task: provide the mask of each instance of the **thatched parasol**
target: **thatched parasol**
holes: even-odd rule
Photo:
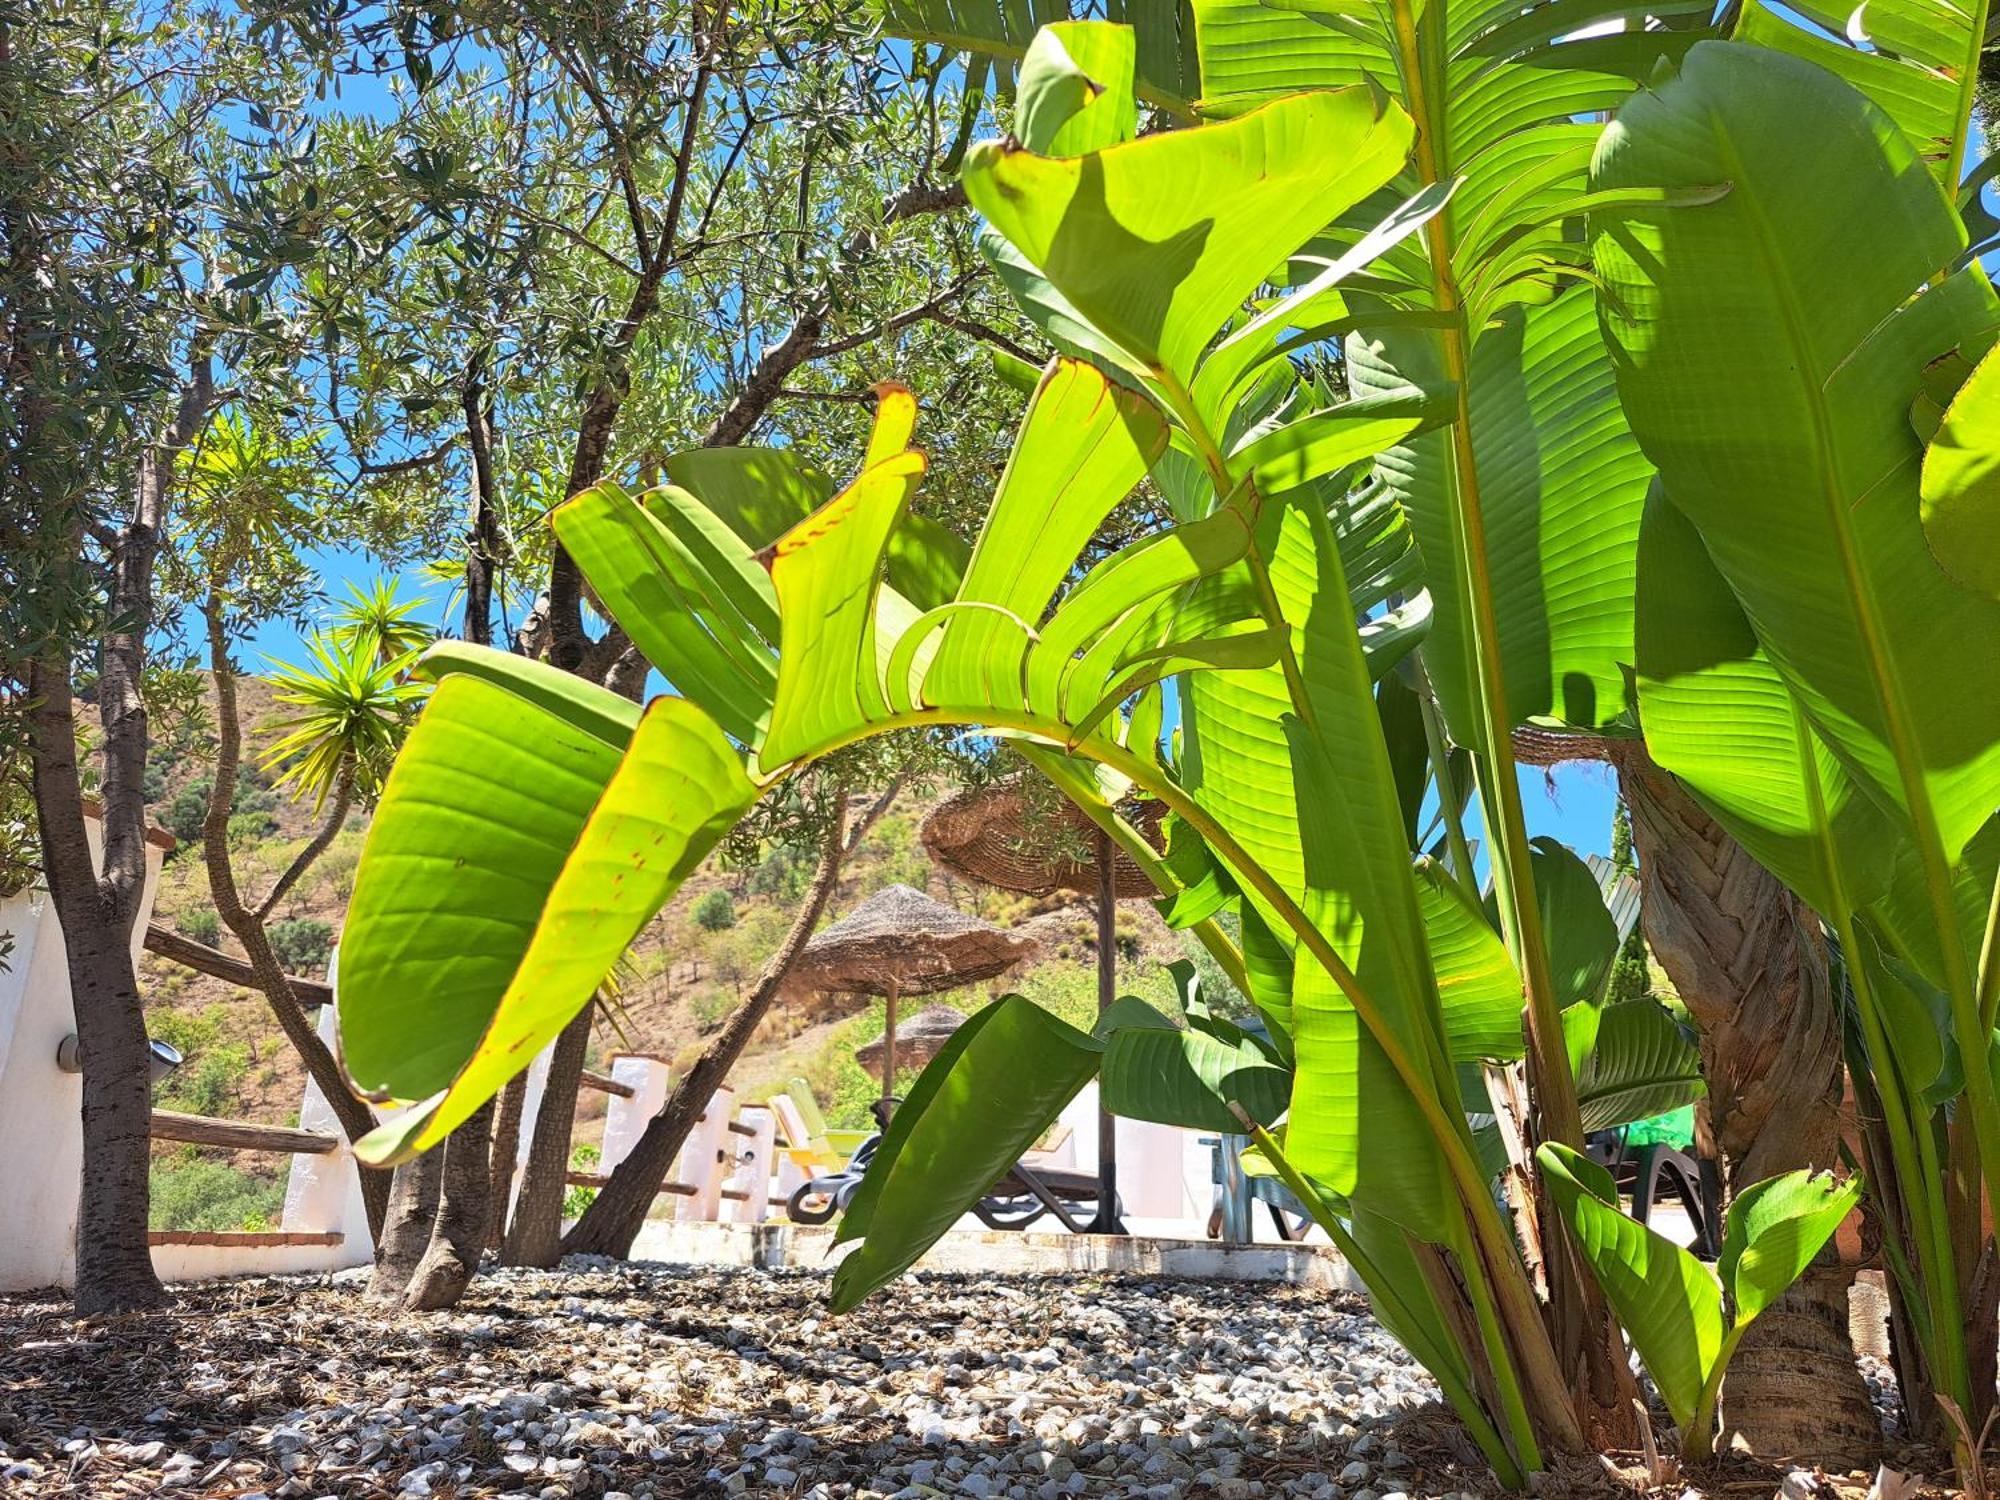
[[[895,1041],[898,1063],[906,1066],[927,1064],[937,1056],[966,1018],[960,1013],[942,1004],[925,1007],[898,1028]],[[871,1071],[881,1070],[888,1054],[888,1037],[886,1033],[856,1049],[854,1056],[863,1067]]]
[[[878,995],[886,999],[884,1098],[890,1097],[896,1053],[896,1009],[900,995],[939,993],[1003,974],[1037,948],[1035,940],[949,908],[906,885],[892,885],[868,898],[845,917],[821,930],[805,947],[789,978],[798,986],[829,991]]]
[[[1035,896],[1067,891],[1096,896],[1099,996],[1101,1014],[1116,998],[1115,902],[1158,896],[1156,883],[1078,808],[1064,800],[1051,807],[1026,777],[1014,777],[957,794],[938,806],[924,821],[919,834],[928,853],[943,866],[971,880]],[[1108,1114],[1099,1114],[1099,1232],[1123,1232],[1116,1211],[1115,1129]],[[1156,801],[1131,801],[1118,806],[1120,816],[1156,844],[1164,807]]]
[[[1009,891],[1042,896],[1064,891],[1095,895],[1100,888],[1097,853],[1104,835],[1079,809],[1066,801],[1045,807],[1023,777],[1015,777],[959,793],[937,806],[925,819],[919,833],[927,852],[942,866],[970,880]],[[1158,896],[1158,887],[1125,852],[1116,852],[1113,859],[1115,894],[1120,901]],[[1121,804],[1119,813],[1155,843],[1164,808],[1156,801]]]

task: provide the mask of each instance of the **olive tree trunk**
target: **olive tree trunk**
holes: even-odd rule
[[[453,1131],[442,1146],[428,1154],[443,1157],[436,1208],[427,1249],[410,1277],[403,1305],[412,1310],[437,1310],[455,1305],[475,1276],[484,1245],[487,1222],[490,1153],[494,1107],[490,1099]]]
[[[157,440],[144,442],[135,460],[130,514],[106,545],[108,569],[107,625],[98,644],[98,714],[101,730],[103,860],[94,863],[88,845],[67,644],[53,643],[28,665],[32,784],[45,877],[62,928],[82,1070],[83,1168],[76,1243],[75,1306],[83,1315],[150,1308],[167,1300],[151,1264],[148,1230],[151,1109],[150,1050],[131,944],[145,890],[147,827],[143,780],[148,748],[148,718],[142,687],[154,610],[153,571],[168,520],[175,462],[206,420],[216,398],[206,344],[199,341],[171,420]],[[64,519],[62,533],[45,539],[72,558],[84,550],[76,520]],[[30,433],[48,413],[28,412]]]
[[[525,1105],[527,1078],[525,1071],[512,1078],[501,1095],[494,1125],[489,1165],[488,1210],[482,1241],[484,1248],[498,1251],[504,1238],[519,1150],[520,1129]]]
[[[1844,1082],[1840,1025],[1823,936],[1814,914],[1718,826],[1676,780],[1632,744],[1616,757],[1639,862],[1644,936],[1697,1026],[1708,1095],[1702,1110],[1731,1194],[1777,1172],[1838,1167]],[[1871,1464],[1881,1451],[1881,1431],[1851,1346],[1847,1308],[1848,1280],[1830,1246],[1817,1264],[1753,1325],[1731,1363],[1720,1401],[1726,1437],[1739,1438],[1757,1454],[1839,1466]]]
[[[136,1310],[163,1304],[167,1297],[152,1267],[148,1233],[150,1145],[150,1051],[128,936],[145,872],[143,844],[116,863],[107,847],[103,877],[91,862],[78,772],[74,712],[65,663],[34,672],[30,727],[34,751],[33,777],[44,872],[61,925],[82,1069],[83,1186],[76,1232],[75,1310],[85,1315]]]

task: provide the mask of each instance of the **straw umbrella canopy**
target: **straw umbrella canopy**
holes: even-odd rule
[[[925,819],[919,834],[928,854],[948,870],[981,884],[1029,895],[1044,896],[1066,891],[1089,895],[1100,893],[1099,854],[1107,839],[1081,811],[1065,800],[1051,807],[1046,797],[1036,798],[1024,777],[1011,778],[961,792],[939,804]],[[1114,851],[1112,862],[1115,898],[1121,900],[1152,898],[1160,893],[1151,878],[1123,851]],[[1143,801],[1122,804],[1117,811],[1153,842],[1165,809],[1159,802]]]
[[[921,826],[920,838],[931,857],[951,871],[987,885],[1040,897],[1067,891],[1096,897],[1100,1015],[1116,998],[1115,905],[1117,901],[1155,897],[1160,892],[1151,878],[1074,804],[1036,796],[1027,777],[1016,776],[957,794],[934,809]],[[1099,1112],[1099,1232],[1117,1232],[1115,1128],[1108,1114]],[[1156,801],[1121,803],[1117,812],[1151,841],[1156,842],[1164,807]]]
[[[801,987],[844,993],[879,995],[886,1000],[883,1098],[890,1097],[896,1057],[896,1010],[900,996],[938,993],[999,976],[1038,948],[1035,940],[942,905],[923,893],[901,884],[885,888],[821,931],[806,945],[790,978]]]
[[[898,1062],[904,1065],[924,1065],[936,1057],[965,1019],[962,1014],[946,1006],[932,1005],[923,1008],[897,1029],[896,1041]],[[882,1070],[888,1054],[887,1033],[857,1048],[853,1055],[863,1067],[871,1072]]]

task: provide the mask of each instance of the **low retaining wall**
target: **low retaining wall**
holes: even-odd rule
[[[273,1275],[333,1271],[368,1264],[372,1256],[366,1236],[355,1242],[339,1232],[208,1232],[154,1231],[149,1236],[155,1270],[164,1281],[177,1282],[257,1275]]]
[[[922,1270],[972,1274],[1106,1273],[1135,1276],[1270,1282],[1332,1290],[1360,1291],[1360,1284],[1338,1252],[1324,1245],[1228,1244],[1216,1241],[1117,1236],[1017,1233],[965,1229],[947,1232],[916,1265]],[[650,1220],[640,1232],[631,1258],[676,1263],[747,1265],[763,1268],[831,1268],[832,1229],[777,1222],[749,1225]]]

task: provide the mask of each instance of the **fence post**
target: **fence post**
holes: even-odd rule
[[[726,1202],[724,1213],[729,1222],[751,1224],[762,1223],[769,1214],[776,1129],[775,1114],[765,1106],[747,1106],[742,1112],[742,1122],[754,1130],[752,1137],[730,1136],[728,1149],[739,1165],[729,1178],[729,1186],[745,1193],[745,1199]]]
[[[672,1073],[665,1060],[644,1054],[616,1053],[610,1060],[610,1077],[634,1091],[629,1098],[614,1093],[608,1100],[598,1171],[608,1174],[631,1153],[647,1126],[668,1099]]]
[[[694,1186],[695,1194],[677,1197],[674,1216],[679,1221],[718,1222],[723,1180],[731,1168],[724,1158],[731,1134],[726,1127],[733,1114],[734,1090],[726,1085],[717,1089],[688,1137],[675,1172],[676,1179]]]

